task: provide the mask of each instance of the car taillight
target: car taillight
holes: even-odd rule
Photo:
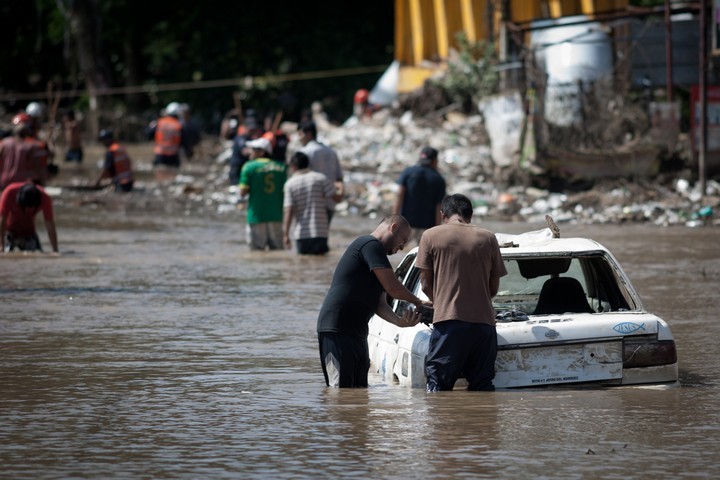
[[[656,340],[645,337],[636,338],[626,337],[623,341],[623,368],[632,368],[656,366],[672,364],[677,362],[677,354],[674,340]]]

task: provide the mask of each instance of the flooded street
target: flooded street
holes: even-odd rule
[[[368,390],[326,390],[317,354],[316,317],[342,249],[357,235],[371,232],[378,220],[343,216],[334,221],[328,257],[302,258],[290,252],[250,253],[244,241],[244,219],[234,211],[217,219],[65,205],[55,209],[61,255],[9,255],[0,259],[0,475],[6,479],[79,478],[626,478],[717,478],[720,474],[720,323],[716,319],[720,306],[720,229],[661,228],[641,225],[560,225],[563,236],[589,236],[608,246],[623,266],[648,309],[668,321],[678,344],[681,388],[544,389],[474,393],[455,391],[432,395],[384,383],[371,375]],[[487,228],[512,234],[543,227],[539,225],[488,223]]]

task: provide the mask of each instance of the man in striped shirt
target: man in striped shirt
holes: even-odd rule
[[[327,201],[327,207],[328,225],[330,224],[335,210],[336,203],[340,201],[344,195],[343,171],[336,152],[332,148],[317,141],[317,128],[315,124],[312,120],[306,120],[300,123],[298,132],[300,141],[303,146],[300,150],[309,157],[309,168],[325,175],[329,181],[333,182],[338,195],[333,197]]]
[[[328,241],[329,222],[327,208],[328,199],[339,201],[342,195],[337,194],[335,186],[324,174],[309,169],[309,158],[304,152],[297,152],[291,158],[289,164],[292,175],[284,185],[284,216],[283,221],[284,243],[286,248],[291,248],[291,227],[294,221],[292,236],[295,241],[298,254],[324,254],[329,251]]]

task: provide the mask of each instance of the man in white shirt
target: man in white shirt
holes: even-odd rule
[[[329,181],[333,183],[337,194],[334,197],[327,200],[327,205],[328,225],[330,222],[334,212],[336,203],[341,200],[344,195],[343,171],[336,153],[333,149],[317,141],[317,129],[314,121],[303,121],[300,125],[299,129],[300,141],[304,146],[299,150],[308,156],[310,163],[310,169],[325,175]]]

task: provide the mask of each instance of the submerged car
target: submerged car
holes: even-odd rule
[[[496,313],[498,348],[494,384],[496,388],[533,387],[564,384],[612,385],[675,384],[679,378],[675,341],[665,320],[646,311],[629,280],[612,254],[601,244],[586,238],[560,238],[556,227],[518,235],[496,234],[508,274],[500,279],[499,292],[492,300]],[[368,340],[372,371],[405,386],[425,388],[426,382],[424,367],[432,326],[430,322],[402,329],[375,315],[370,321]],[[419,269],[415,266],[417,247],[407,254],[396,269],[395,274],[408,289],[423,300],[427,298],[421,290]],[[409,304],[389,298],[395,312],[400,316]]]

